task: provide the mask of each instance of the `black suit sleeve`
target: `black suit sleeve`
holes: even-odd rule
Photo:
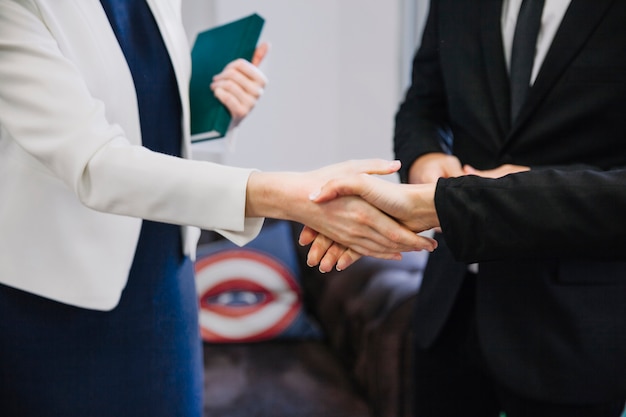
[[[444,152],[446,143],[450,136],[448,127],[446,98],[439,57],[439,44],[436,18],[438,7],[438,1],[432,1],[428,18],[426,23],[421,45],[414,57],[412,68],[412,79],[404,100],[401,104],[395,117],[394,148],[395,155],[402,163],[400,175],[402,181],[407,182],[408,170],[414,161],[421,155],[431,152]]]
[[[541,170],[511,175],[495,180],[471,176],[438,180],[435,203],[446,242],[457,260],[468,262],[478,262],[503,259],[546,258],[579,258],[606,260],[626,260],[626,169],[609,171],[579,171]]]

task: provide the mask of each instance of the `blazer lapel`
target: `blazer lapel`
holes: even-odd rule
[[[510,127],[510,99],[508,75],[506,67],[502,37],[501,21],[502,5],[502,0],[481,0],[481,37],[483,49],[483,57],[489,91],[493,100],[494,110],[499,128],[501,134],[497,136],[502,139]]]
[[[513,134],[529,117],[540,102],[550,90],[556,81],[571,62],[574,57],[582,47],[607,10],[609,5],[616,0],[572,0],[543,63],[536,80],[528,94],[527,100],[523,106],[517,119],[510,133]]]

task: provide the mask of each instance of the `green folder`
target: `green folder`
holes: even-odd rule
[[[192,142],[196,142],[224,137],[231,122],[231,115],[224,105],[216,98],[210,88],[213,76],[221,72],[228,63],[239,58],[251,60],[257,45],[264,22],[264,19],[256,13],[246,17],[202,32],[196,38],[192,51],[192,74],[190,84],[190,94],[191,128]]]

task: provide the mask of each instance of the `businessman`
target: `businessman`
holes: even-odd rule
[[[414,58],[412,84],[396,116],[395,151],[403,163],[402,181],[416,183],[432,182],[439,178],[500,170],[500,174],[528,170],[561,169],[606,170],[626,165],[626,60],[622,51],[626,50],[626,2],[611,0],[546,0],[544,5],[532,0],[518,1],[481,0],[470,2],[432,0],[421,47]],[[456,261],[452,249],[463,238],[450,229],[428,262],[416,310],[414,327],[416,347],[416,410],[418,416],[497,415],[502,409],[510,416],[619,416],[626,397],[626,264],[611,251],[599,255],[596,250],[540,252],[526,258],[499,258],[497,246],[477,264]],[[519,222],[484,228],[476,233],[491,235],[513,249],[529,232]],[[530,53],[522,40],[532,40],[530,68],[519,70],[518,61]],[[540,213],[552,201],[535,198],[525,203]],[[550,186],[550,176],[543,177],[534,187]],[[539,20],[532,22],[533,8],[539,8]],[[548,226],[536,239],[554,233]],[[610,203],[603,198],[593,210]],[[483,245],[479,234],[475,246]]]

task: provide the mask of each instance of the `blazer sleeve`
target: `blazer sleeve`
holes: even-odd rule
[[[550,170],[532,171],[511,175],[498,179],[489,179],[472,176],[444,179],[438,181],[435,197],[436,207],[446,242],[457,260],[468,262],[476,262],[507,259],[542,258],[580,258],[600,260],[626,260],[626,231],[624,214],[626,210],[626,169],[608,171],[570,171]]]
[[[104,103],[93,97],[80,71],[61,49],[58,41],[47,28],[34,3],[3,1],[0,5],[0,115],[1,139],[17,142],[21,157],[47,173],[52,181],[62,181],[86,207],[102,212],[209,229],[220,229],[235,232],[243,232],[252,225],[255,230],[238,243],[243,243],[253,237],[260,227],[260,223],[244,218],[247,180],[251,170],[224,166],[201,161],[193,161],[156,153],[130,141],[121,127],[107,120]]]
[[[450,146],[448,142],[450,138],[447,116],[447,104],[439,58],[439,46],[437,23],[438,6],[437,1],[432,1],[422,38],[422,42],[413,59],[411,84],[395,116],[394,149],[395,155],[402,163],[402,167],[399,172],[402,182],[408,182],[408,169],[418,157],[426,153],[435,152],[447,152]]]

